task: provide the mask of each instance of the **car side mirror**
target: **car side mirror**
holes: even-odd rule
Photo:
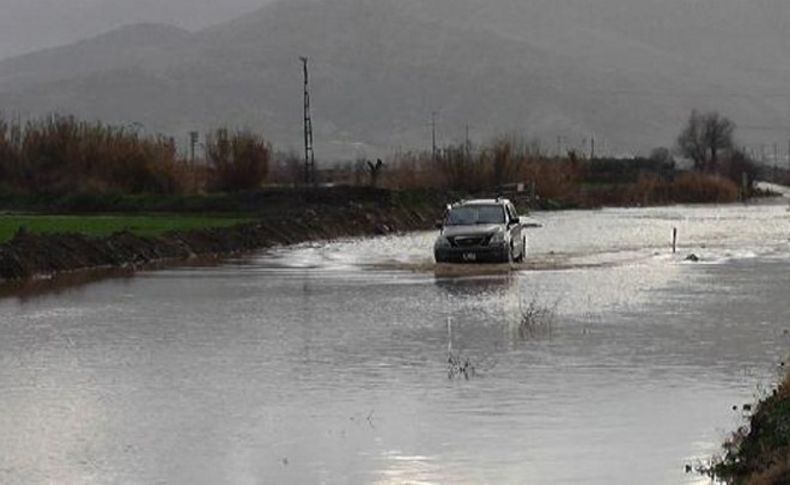
[[[535,220],[528,217],[521,216],[520,218],[519,216],[519,222],[522,226],[524,228],[540,228],[544,226]]]

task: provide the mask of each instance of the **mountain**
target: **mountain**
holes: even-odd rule
[[[3,0],[0,18],[0,59],[32,52],[42,49],[73,42],[127,25],[142,23],[166,23],[190,30],[195,30],[229,20],[256,9],[269,2],[268,0],[159,0]]]
[[[437,111],[440,142],[460,142],[469,123],[473,139],[480,142],[498,134],[519,133],[553,148],[559,135],[564,147],[578,146],[594,135],[600,150],[616,153],[645,151],[654,146],[671,144],[691,108],[718,109],[738,122],[742,143],[784,143],[788,130],[790,65],[787,61],[790,5],[776,0],[756,0],[747,4],[738,0],[446,0],[284,0],[232,21],[192,33],[164,25],[138,24],[74,44],[0,62],[0,109],[30,115],[59,111],[120,123],[142,123],[150,131],[182,134],[220,124],[260,129],[280,148],[298,148],[301,142],[302,102],[301,55],[309,56],[317,156],[327,158],[382,155],[393,150],[429,147],[431,112]]]
[[[7,89],[12,90],[17,86],[27,86],[76,79],[96,73],[110,71],[140,65],[154,65],[163,53],[174,52],[186,46],[192,36],[189,32],[172,26],[159,24],[139,24],[129,26],[68,46],[49,49],[13,58],[0,63],[0,91]]]

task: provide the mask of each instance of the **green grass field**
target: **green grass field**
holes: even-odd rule
[[[226,227],[250,221],[252,219],[239,217],[178,215],[113,215],[103,216],[17,215],[0,215],[0,243],[10,240],[23,225],[31,233],[79,233],[89,235],[102,236],[125,230],[141,236],[155,236],[170,231],[184,231],[215,227]]]

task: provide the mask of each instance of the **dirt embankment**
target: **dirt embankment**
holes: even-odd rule
[[[780,385],[757,404],[748,424],[740,427],[724,445],[724,455],[718,458],[709,469],[703,470],[714,478],[728,483],[761,485],[786,484],[790,483],[790,372]],[[751,408],[744,410],[751,412]]]
[[[120,232],[107,237],[91,237],[78,234],[40,235],[20,232],[10,242],[0,245],[0,280],[12,281],[87,269],[135,267],[157,263],[186,261],[198,257],[231,255],[274,246],[355,236],[361,236],[431,228],[441,213],[442,203],[381,200],[369,201],[360,202],[326,203],[317,202],[306,206],[300,205],[276,215],[269,213],[259,215],[260,221],[231,227],[172,233],[157,237],[141,237],[128,232]]]

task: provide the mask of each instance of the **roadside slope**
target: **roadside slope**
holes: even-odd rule
[[[80,234],[58,234],[40,235],[21,231],[10,241],[0,246],[0,280],[16,281],[74,271],[107,268],[132,268],[163,262],[182,262],[199,257],[226,256],[274,246],[305,242],[431,228],[443,204],[402,201],[361,202],[352,202],[339,206],[316,204],[299,208],[298,214],[262,215],[257,221],[228,227],[169,233],[155,237],[138,236],[126,231],[115,233],[107,237],[93,237]]]

